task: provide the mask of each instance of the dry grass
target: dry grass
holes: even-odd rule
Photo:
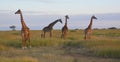
[[[38,60],[34,58],[30,57],[20,57],[12,58],[0,57],[0,62],[38,62]]]
[[[0,31],[0,62],[119,62],[120,54],[120,41],[119,43],[120,35],[120,30],[95,30],[93,31],[93,35],[91,40],[85,41],[83,38],[83,30],[70,30],[68,34],[68,36],[66,40],[61,39],[61,34],[60,30],[55,30],[52,38],[49,37],[49,33],[47,33],[47,35],[45,39],[40,37],[41,31],[33,30],[35,31],[31,31],[31,40],[32,48],[30,49],[22,50],[21,47],[22,42],[21,41],[20,31]]]

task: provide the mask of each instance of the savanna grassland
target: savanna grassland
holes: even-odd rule
[[[92,39],[90,40],[85,41],[83,38],[84,38],[84,35],[83,30],[71,30],[69,31],[67,39],[61,39],[61,31],[59,30],[54,30],[53,33],[53,37],[51,38],[49,37],[49,33],[47,33],[47,35],[45,39],[40,37],[40,34],[43,33],[39,30],[31,30],[31,42],[32,48],[28,48],[24,50],[21,48],[21,44],[22,44],[20,31],[0,31],[0,62],[120,62],[120,30],[118,29],[113,29],[111,30],[93,30],[92,37]]]

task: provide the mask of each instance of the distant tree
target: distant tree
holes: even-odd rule
[[[99,28],[94,28],[94,30],[99,30]]]
[[[17,27],[13,25],[8,27],[10,27],[10,30],[11,28],[14,32],[16,29],[15,28]]]
[[[77,28],[75,29],[73,30],[80,30]]]
[[[110,29],[118,29],[115,27],[109,27],[111,28],[107,28]]]

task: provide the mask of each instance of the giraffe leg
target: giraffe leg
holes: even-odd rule
[[[63,33],[62,31],[61,38],[63,38]]]
[[[88,32],[87,34],[87,37],[85,38],[89,39],[90,36]]]
[[[23,40],[22,42],[23,44],[22,49],[26,49],[27,48],[26,45],[26,40]]]
[[[29,33],[28,35],[28,38],[29,48],[31,48],[30,37]]]
[[[43,34],[41,34],[41,38],[43,38]]]
[[[25,39],[24,44],[25,45],[24,47],[26,50],[27,46],[27,43],[28,37],[29,36],[25,35]]]
[[[86,41],[87,37],[86,39],[87,35],[85,34],[84,38]]]
[[[87,38],[91,39],[91,33],[89,33],[89,37]]]
[[[86,36],[86,41],[89,37],[89,33],[87,31]]]
[[[91,36],[89,36],[89,39],[91,39]]]
[[[89,32],[87,32],[86,37],[86,39],[89,39]]]
[[[64,32],[63,38],[66,39],[66,32]]]
[[[25,40],[23,38],[22,40],[22,48],[23,50],[25,46],[25,42],[24,44]]]
[[[26,45],[25,42],[26,42],[24,33],[22,33],[22,49],[25,49]]]
[[[84,32],[85,36],[84,34],[84,39],[87,40],[87,32],[85,28]]]
[[[65,32],[63,30],[62,34],[62,38],[65,39]]]
[[[29,48],[31,48],[30,39],[29,37],[28,41],[29,45]]]
[[[88,35],[88,39],[90,39],[90,35]]]
[[[46,31],[45,33],[44,31],[44,39],[45,37]]]
[[[66,39],[66,33],[64,33],[64,39]]]
[[[52,31],[50,31],[50,39],[52,36]]]

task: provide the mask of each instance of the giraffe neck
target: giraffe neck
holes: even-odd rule
[[[92,17],[89,25],[88,28],[90,28],[91,30],[92,26],[93,20]]]
[[[55,21],[51,23],[50,23],[48,27],[52,28],[58,21],[57,19],[56,21]]]
[[[67,18],[65,18],[65,26],[67,26]]]
[[[27,28],[27,27],[25,23],[21,12],[20,16],[21,20],[22,28]]]

